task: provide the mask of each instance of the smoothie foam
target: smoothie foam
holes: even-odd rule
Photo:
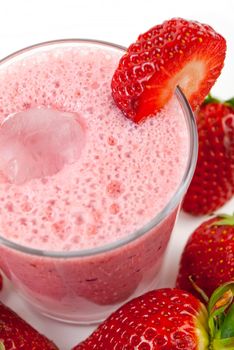
[[[70,251],[99,246],[112,242],[133,232],[147,223],[163,209],[178,188],[186,168],[189,144],[186,122],[177,100],[173,98],[161,113],[138,125],[124,117],[114,103],[111,94],[110,84],[112,76],[122,52],[118,51],[84,47],[65,47],[32,54],[0,70],[0,151],[12,154],[0,167],[0,231],[2,236],[25,246],[47,250]],[[39,161],[35,160],[34,149],[27,145],[28,153],[22,158],[23,147],[28,136],[40,145],[40,149],[49,150],[47,162],[42,156]],[[53,168],[53,163],[65,146],[76,155],[70,158],[66,154],[61,163]],[[15,178],[8,179],[7,160],[14,159],[17,169],[14,173]],[[42,137],[38,130],[44,127],[38,119],[48,117],[49,122],[45,124]],[[67,128],[66,118],[70,118],[71,127]],[[58,139],[59,143],[53,143],[52,139]],[[67,139],[73,140],[66,146]],[[14,141],[18,136],[18,142],[16,146]],[[76,125],[78,131],[74,136]],[[79,150],[76,154],[76,143]],[[22,174],[21,181],[17,181]]]

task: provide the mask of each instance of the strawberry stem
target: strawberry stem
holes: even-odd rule
[[[212,295],[208,304],[208,309],[209,317],[208,321],[211,341],[210,349],[217,350],[222,350],[227,349],[234,350],[234,302],[233,304],[234,296],[234,281],[232,281],[227,283],[216,289]]]
[[[207,295],[194,281],[191,275],[187,278],[189,278],[189,280],[191,283],[193,287],[201,296],[205,302],[207,304],[209,300],[208,296]]]
[[[208,307],[208,311],[211,316],[216,316],[225,310],[230,305],[233,300],[234,290],[234,280],[230,282],[226,283],[221,286],[214,291],[209,301]]]

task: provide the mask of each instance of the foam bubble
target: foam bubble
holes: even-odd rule
[[[46,250],[76,250],[105,244],[131,233],[152,219],[166,204],[179,186],[186,166],[188,150],[188,139],[186,123],[178,102],[174,97],[161,113],[139,125],[133,123],[124,117],[116,107],[111,96],[110,83],[120,55],[110,51],[75,47],[71,49],[56,49],[31,56],[0,70],[0,141],[9,120],[7,116],[17,113],[17,121],[12,131],[11,144],[14,155],[18,154],[23,175],[18,174],[20,180],[9,181],[9,172],[5,164],[0,167],[1,218],[0,223],[0,230],[4,236],[21,244]],[[66,159],[70,159],[54,170],[41,172],[41,167],[35,171],[31,169],[34,159],[34,153],[21,148],[24,146],[16,136],[17,132],[30,129],[30,124],[36,134],[41,127],[48,130],[46,142],[43,138],[43,149],[56,150],[56,154],[66,154]],[[65,152],[67,142],[70,137],[70,132],[64,134],[62,126],[64,121],[59,113],[70,113],[71,129],[74,130],[76,116],[81,116],[85,126],[85,142],[78,156],[74,156],[74,142],[71,146],[71,152]],[[35,119],[35,112],[38,108],[47,112]],[[30,176],[25,176],[25,163],[30,165]],[[55,164],[48,160],[46,169]],[[0,143],[0,152],[10,151],[2,148]],[[41,161],[46,159],[44,151]],[[50,160],[54,159],[54,152],[51,156]],[[47,144],[53,140],[53,145]]]

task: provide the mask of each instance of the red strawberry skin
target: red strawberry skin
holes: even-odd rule
[[[201,107],[197,115],[197,120],[199,143],[198,161],[192,181],[183,202],[183,209],[187,212],[196,215],[208,214],[213,212],[226,203],[234,195],[234,106],[226,105],[222,103],[204,103]]]
[[[176,289],[170,289],[169,288],[149,292],[144,295],[130,301],[114,313],[102,324],[98,328],[87,340],[76,346],[73,350],[89,350],[93,349],[98,350],[104,349],[127,350],[160,350],[158,349],[169,350],[188,349],[190,350],[201,349],[200,344],[204,344],[204,349],[207,348],[208,338],[206,335],[207,330],[205,324],[207,316],[206,310],[203,304],[190,294]]]
[[[22,319],[14,312],[3,304],[0,302],[0,349],[9,350],[15,349],[16,350],[58,350],[58,348],[49,340],[38,332]]]
[[[234,280],[234,226],[230,225],[225,225],[217,226],[212,224],[220,220],[220,217],[215,217],[201,224],[193,233],[187,243],[183,252],[176,284],[177,287],[185,290],[199,296],[195,291],[188,277],[191,276],[197,285],[209,296],[210,296],[215,289],[222,284],[229,281]]]
[[[154,114],[162,108],[171,97],[177,85],[181,87],[189,101],[193,109],[200,105],[220,74],[222,68],[224,63],[226,48],[226,43],[224,38],[213,30],[210,26],[193,21],[189,21],[181,18],[174,18],[156,26],[145,33],[139,36],[136,42],[129,47],[125,55],[121,58],[112,80],[112,95],[117,105],[126,116],[136,122],[138,122],[149,116]]]
[[[2,290],[3,286],[3,279],[1,273],[0,275],[0,292]]]

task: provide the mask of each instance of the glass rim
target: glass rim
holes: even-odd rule
[[[182,179],[178,187],[171,198],[163,209],[152,219],[143,226],[130,234],[113,242],[101,246],[71,251],[60,251],[42,250],[28,247],[11,241],[0,235],[0,244],[25,254],[49,258],[61,258],[65,259],[70,258],[78,258],[87,257],[104,253],[117,249],[132,242],[146,234],[159,224],[178,206],[190,183],[195,169],[198,151],[198,138],[196,124],[194,115],[188,101],[179,86],[177,86],[174,93],[181,106],[187,125],[189,136],[189,153],[185,171]],[[13,58],[30,51],[52,45],[69,44],[77,44],[81,43],[94,44],[108,47],[126,52],[127,48],[123,46],[100,40],[86,39],[81,39],[62,39],[43,42],[23,48],[8,55],[0,60],[0,66]]]

